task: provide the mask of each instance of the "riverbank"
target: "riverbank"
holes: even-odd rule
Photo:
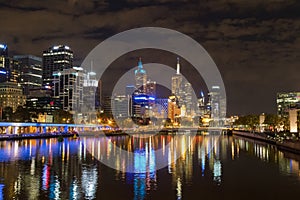
[[[255,133],[251,132],[239,131],[233,130],[233,135],[235,135],[249,138],[261,141],[266,142],[273,145],[276,145],[278,149],[280,149],[288,151],[295,153],[300,154],[300,140],[284,139],[278,139],[275,137],[269,137],[266,135],[262,133]]]
[[[67,137],[73,137],[74,135],[74,133],[67,133],[64,132],[60,133],[44,133],[38,134],[40,133],[26,134],[6,134],[0,135],[0,141],[7,140],[15,140],[32,139],[41,139],[50,138]]]

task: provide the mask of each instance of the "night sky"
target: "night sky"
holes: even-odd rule
[[[0,38],[0,43],[7,43],[10,55],[19,54],[30,54],[41,56],[42,51],[56,44],[65,44],[71,47],[75,55],[75,62],[78,66],[90,51],[103,40],[119,32],[133,28],[149,26],[169,28],[179,31],[191,37],[200,43],[212,57],[220,71],[226,87],[228,110],[228,114],[267,113],[276,113],[276,93],[284,91],[300,91],[300,85],[299,67],[300,53],[300,1],[294,0],[267,0],[263,1],[247,0],[210,0],[202,1],[172,0],[41,0],[0,0],[1,29]],[[135,66],[137,59],[129,59],[128,66]],[[153,62],[146,56],[145,61]],[[155,58],[160,61],[164,58]]]

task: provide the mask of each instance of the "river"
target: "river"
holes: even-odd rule
[[[286,199],[300,196],[300,156],[289,152],[282,151],[269,144],[235,136],[199,136],[191,137],[187,135],[172,136],[168,135],[157,135],[143,138],[124,136],[100,137],[82,137],[78,139],[66,138],[61,143],[56,139],[45,139],[14,141],[0,141],[0,199],[137,199],[265,199]],[[114,168],[107,166],[108,161]],[[128,152],[127,156],[119,152]]]

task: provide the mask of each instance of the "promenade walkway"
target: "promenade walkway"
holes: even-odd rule
[[[294,152],[295,153],[299,153],[300,155],[300,140],[298,137],[290,138],[278,137],[280,136],[274,134],[273,136],[270,136],[270,134],[254,132],[242,131],[233,130],[233,135],[235,135],[250,138],[262,141],[275,145],[280,149],[282,149]]]

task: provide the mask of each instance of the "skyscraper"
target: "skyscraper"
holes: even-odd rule
[[[0,44],[0,82],[5,82],[9,80],[10,72],[10,60],[8,56],[8,48],[6,44]]]
[[[84,76],[83,69],[74,67],[69,69],[65,69],[61,71],[56,71],[53,73],[54,81],[53,80],[54,88],[54,96],[60,98],[62,104],[62,108],[67,111],[72,111],[73,115],[76,112],[80,112],[81,108],[83,104],[83,84]]]
[[[42,76],[43,80],[43,85],[48,86],[51,88],[53,85],[53,80],[54,78],[53,73],[56,71],[61,71],[65,69],[69,69],[73,67],[73,52],[70,48],[70,47],[63,45],[57,45],[59,46],[54,46],[43,52],[43,72]]]
[[[18,66],[20,73],[20,79],[19,81],[23,88],[24,95],[29,95],[29,90],[35,88],[41,87],[42,85],[42,58],[31,55],[18,55],[13,57],[14,60],[18,61]]]
[[[145,93],[145,88],[147,81],[147,76],[146,71],[143,67],[142,62],[140,57],[138,64],[138,69],[135,70],[135,75],[136,87],[140,93]]]
[[[154,81],[149,81],[151,80],[147,81],[147,82],[145,86],[145,92],[147,95],[155,97],[156,95],[156,82]]]
[[[182,104],[182,100],[183,90],[182,86],[183,78],[180,72],[180,65],[179,58],[177,58],[177,69],[176,73],[172,78],[172,86],[171,84],[172,90],[172,94],[176,96],[176,98],[180,101],[180,105]]]

